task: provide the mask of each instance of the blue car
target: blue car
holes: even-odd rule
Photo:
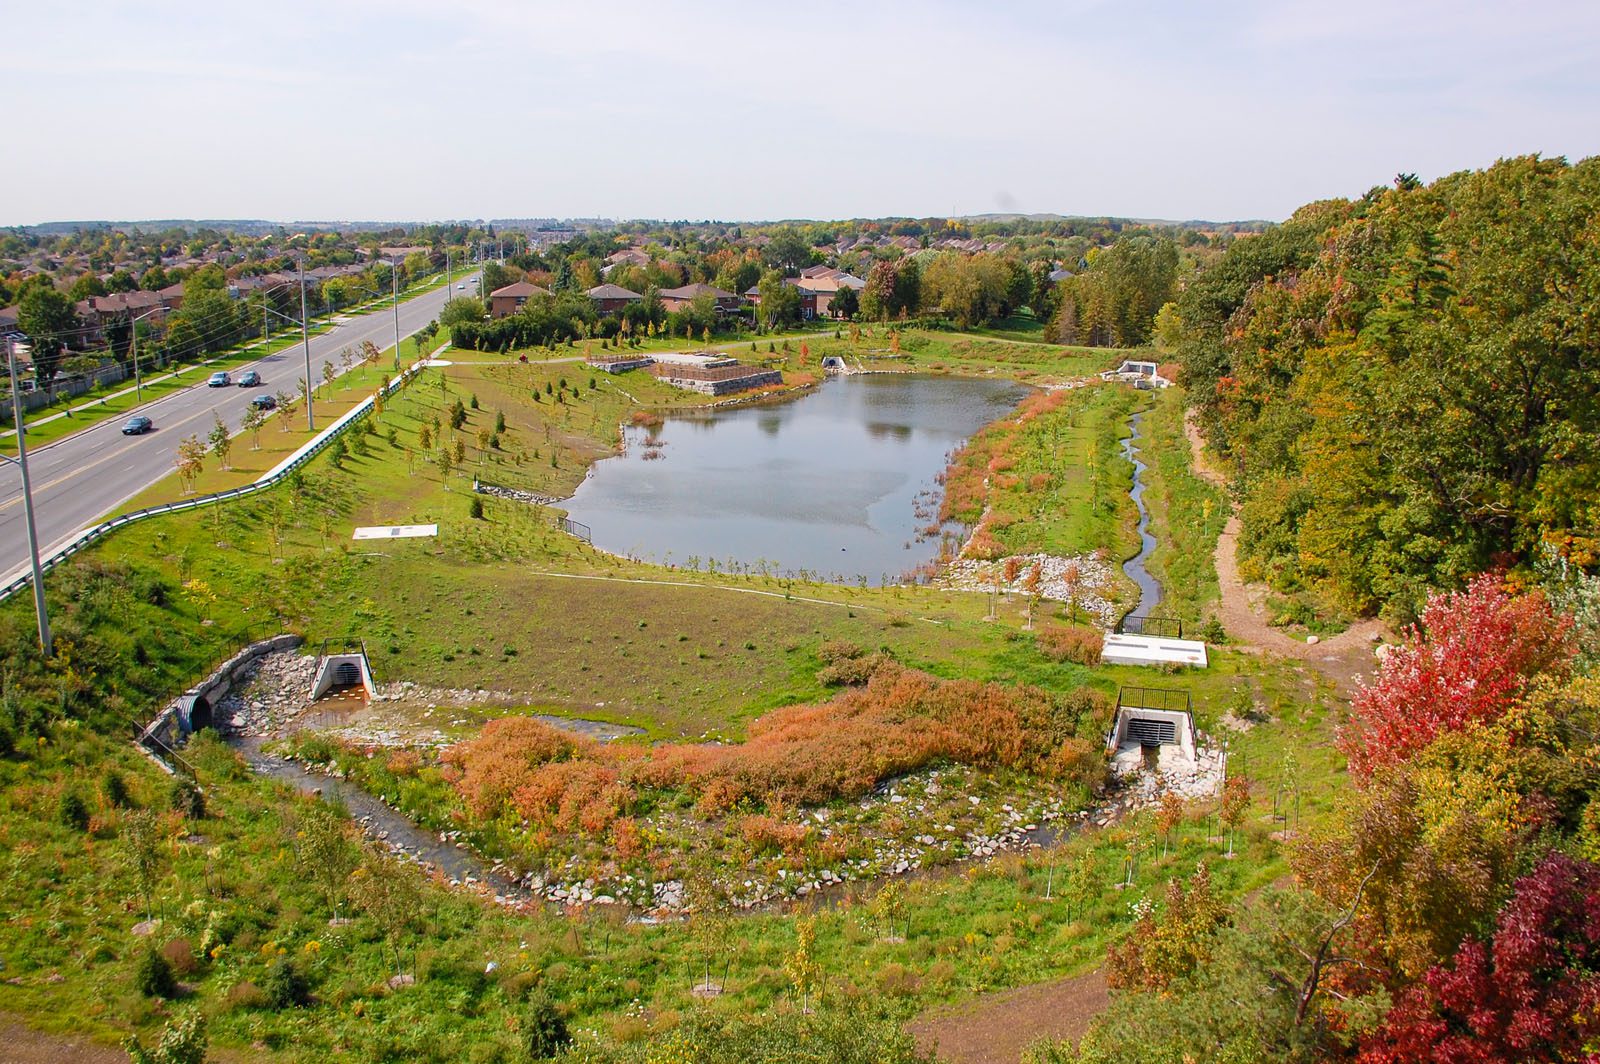
[[[140,435],[153,430],[153,421],[146,416],[132,416],[125,424],[122,429],[122,435]]]
[[[238,386],[242,388],[259,386],[261,383],[261,378],[258,372],[253,370],[243,373],[238,381]]]

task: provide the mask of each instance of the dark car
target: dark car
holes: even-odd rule
[[[244,373],[238,380],[238,386],[242,388],[258,386],[262,383],[261,378],[258,372],[252,370]]]
[[[137,435],[152,431],[154,422],[147,416],[134,416],[127,421],[121,430],[124,435]]]
[[[275,409],[278,403],[273,395],[263,394],[257,396],[250,401],[250,406],[263,411]]]

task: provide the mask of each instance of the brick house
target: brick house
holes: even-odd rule
[[[617,285],[608,283],[599,285],[588,290],[586,294],[595,303],[597,311],[602,315],[613,314],[632,304],[642,300],[642,295]]]
[[[520,311],[529,298],[535,295],[550,295],[548,290],[525,281],[521,281],[502,287],[491,292],[489,296],[490,313],[493,318],[501,318]]]
[[[736,313],[741,305],[740,297],[731,292],[726,291],[709,284],[696,283],[677,288],[660,290],[658,294],[664,309],[669,312],[682,310],[703,294],[712,297],[718,314]]]

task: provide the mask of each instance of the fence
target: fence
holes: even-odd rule
[[[146,508],[116,517],[83,531],[48,556],[40,559],[41,571],[48,572],[65,560],[119,528],[155,516],[183,512],[244,497],[272,487],[315,457],[326,446],[371,412],[375,398],[370,396],[359,404],[257,481],[246,486],[195,498]],[[425,360],[414,364],[389,383],[385,395],[393,394],[410,381],[427,364]],[[0,590],[0,602],[4,602],[31,584],[31,573],[25,573]]]
[[[564,517],[557,517],[555,522],[557,527],[563,531],[582,539],[586,542],[592,543],[592,531],[590,526]]]
[[[1192,701],[1188,690],[1138,687],[1120,687],[1116,701],[1119,708],[1158,710],[1172,712],[1190,712],[1192,708]]]
[[[1118,623],[1116,631],[1121,634],[1139,635],[1160,638],[1172,638],[1181,639],[1183,635],[1183,622],[1179,619],[1167,616],[1139,614],[1128,614]]]
[[[132,375],[119,364],[114,363],[82,375],[56,377],[49,385],[21,393],[20,400],[25,414],[51,405],[64,395],[70,398],[85,394],[99,386],[120,383]],[[5,383],[0,389],[6,400],[0,410],[0,425],[10,426],[14,418],[9,396],[9,377],[0,377]]]

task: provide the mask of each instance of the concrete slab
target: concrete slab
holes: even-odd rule
[[[415,538],[436,536],[438,532],[437,523],[427,525],[377,526],[356,527],[353,536],[353,540],[366,540],[396,538]]]
[[[1104,639],[1102,658],[1104,663],[1154,666],[1171,664],[1186,665],[1203,668],[1208,666],[1206,644],[1200,641],[1122,634],[1107,634]]]

